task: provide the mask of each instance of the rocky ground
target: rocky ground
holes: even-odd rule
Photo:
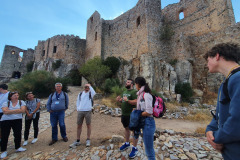
[[[124,131],[122,125],[118,116],[105,115],[104,112],[98,111],[98,113],[93,114],[92,123],[91,147],[85,147],[86,133],[86,126],[83,126],[83,129],[81,139],[81,145],[74,148],[69,148],[69,145],[75,140],[76,134],[76,119],[75,104],[77,95],[82,88],[77,87],[69,87],[71,92],[69,92],[70,106],[66,113],[66,119],[67,135],[70,141],[66,142],[63,142],[59,134],[59,140],[55,145],[47,146],[51,139],[51,129],[49,121],[49,114],[44,110],[41,111],[40,126],[39,140],[34,144],[28,144],[26,147],[28,151],[21,153],[15,153],[14,144],[12,135],[10,135],[8,149],[8,155],[7,159],[19,159],[23,160],[28,159],[64,159],[87,160],[103,160],[108,159],[115,160],[128,159],[128,154],[130,153],[131,149],[121,152],[118,150],[124,140],[123,135]],[[199,127],[204,127],[204,124],[200,123],[186,121],[173,119],[174,120],[164,119],[156,119],[156,128],[158,128],[155,134],[157,138],[155,139],[154,146],[156,155],[156,159],[162,159],[166,160],[171,159],[212,159],[217,160],[221,159],[221,155],[214,150],[207,142],[205,136],[194,134],[195,129]],[[138,156],[134,159],[147,159],[145,155],[143,142],[141,137],[139,138],[138,147],[139,151]],[[31,131],[29,142],[30,143],[34,134]],[[95,100],[95,105],[100,104],[100,100]]]

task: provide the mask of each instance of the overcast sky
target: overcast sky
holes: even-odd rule
[[[80,37],[86,39],[86,33],[87,21],[96,9],[100,13],[102,18],[106,20],[110,20],[115,18],[128,10],[132,8],[137,4],[138,0],[0,0],[0,62],[2,56],[5,45],[12,45],[24,49],[30,48],[34,49],[38,42],[38,40],[45,40],[59,34],[72,34]],[[239,0],[232,0],[234,10],[236,19],[238,23],[240,20],[240,5]],[[180,0],[162,0],[162,8],[169,4],[176,3]]]

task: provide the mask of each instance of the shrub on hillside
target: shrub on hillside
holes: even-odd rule
[[[69,84],[73,85],[74,86],[81,86],[82,78],[82,77],[78,69],[72,69],[69,73],[65,78],[69,79]]]
[[[35,61],[31,61],[28,63],[27,64],[26,68],[27,66],[27,72],[31,72],[33,68],[34,62]]]
[[[108,77],[111,73],[110,67],[103,65],[102,61],[100,57],[94,57],[94,58],[87,61],[79,70],[82,76],[90,83],[94,86],[100,88],[101,88],[102,85],[106,77]]]
[[[59,60],[55,60],[57,61],[52,63],[52,67],[54,71],[60,67],[62,63],[62,60],[60,58]]]
[[[9,90],[14,91],[18,91],[21,99],[25,99],[25,93],[31,91],[33,92],[33,94],[40,98],[44,97],[48,97],[50,94],[51,93],[55,91],[55,83],[58,82],[64,83],[63,84],[63,90],[66,91],[67,91],[67,83],[65,79],[61,78],[56,78],[52,73],[45,71],[33,71],[35,72],[31,72],[23,76],[23,78],[17,81],[9,83]]]
[[[114,92],[112,91],[112,87],[117,86],[121,85],[120,84],[119,80],[117,79],[113,79],[109,78],[105,80],[103,87],[103,89],[105,93],[110,93]]]
[[[193,95],[193,91],[191,86],[190,83],[177,83],[175,87],[175,93],[180,94],[181,94],[182,100],[182,101],[186,102],[190,102],[190,99]]]
[[[112,96],[116,97],[120,95],[122,95],[123,92],[127,90],[125,87],[114,86],[113,88],[112,86],[112,94],[113,92]]]
[[[104,60],[103,64],[107,66],[111,69],[112,72],[110,76],[111,77],[115,75],[116,75],[117,72],[121,64],[121,63],[119,59],[113,56],[109,57],[108,57]]]

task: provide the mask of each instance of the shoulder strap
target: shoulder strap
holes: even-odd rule
[[[81,101],[81,97],[82,93],[81,91],[79,94],[79,101]]]
[[[8,101],[8,109],[10,105],[10,101]]]
[[[53,93],[51,93],[50,100],[50,104],[52,104],[52,98],[55,92]]]
[[[19,104],[21,108],[21,103],[22,105],[21,101],[22,100],[19,100]]]
[[[228,81],[232,75],[239,71],[240,71],[240,67],[238,68],[233,70],[230,74],[225,80],[223,84],[223,92],[226,97],[225,100],[227,102],[231,101],[230,100],[230,99],[228,91]]]
[[[63,90],[63,92],[65,99],[65,105],[67,109],[67,103],[66,94]]]
[[[145,92],[143,92],[143,100],[144,98]]]

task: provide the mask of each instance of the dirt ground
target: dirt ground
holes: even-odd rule
[[[59,138],[58,142],[51,146],[47,145],[51,140],[51,128],[49,128],[38,136],[39,141],[35,144],[29,144],[26,146],[27,150],[26,152],[20,154],[28,154],[40,151],[45,152],[49,152],[58,150],[59,151],[63,150],[68,149],[69,145],[76,139],[76,120],[77,116],[76,112],[74,112],[65,119],[67,134],[69,140],[68,142],[64,142],[61,137],[59,131]],[[103,115],[98,113],[94,113],[92,119],[92,127],[91,142],[91,146],[99,146],[103,143],[113,135],[124,135],[124,130],[120,121],[120,117],[112,117],[108,115]],[[200,123],[186,121],[178,120],[159,119],[155,119],[156,121],[156,128],[167,129],[172,129],[176,131],[187,132],[194,132],[197,127],[203,127],[204,125]],[[81,137],[81,141],[82,145],[80,145],[79,149],[85,149],[86,133],[87,133],[86,129],[86,125],[84,124]],[[29,139],[30,143],[32,139]]]
[[[32,138],[29,138],[29,143],[26,147],[27,151],[23,153],[18,153],[23,155],[34,153],[40,151],[48,153],[52,151],[62,151],[68,149],[70,144],[76,140],[77,124],[76,125],[77,114],[75,110],[71,115],[65,118],[65,122],[66,126],[67,136],[69,140],[68,142],[64,142],[61,137],[59,132],[58,136],[59,140],[54,145],[50,146],[48,145],[51,140],[51,133],[52,135],[51,127],[38,135],[38,140],[35,144],[31,144]],[[91,145],[96,147],[101,145],[102,143],[106,143],[106,140],[110,139],[114,135],[124,135],[124,129],[121,123],[120,117],[113,117],[109,115],[105,115],[98,113],[92,114],[92,128],[91,141]],[[199,127],[203,127],[207,126],[204,124],[193,122],[180,120],[158,119],[155,118],[156,124],[156,128],[167,129],[171,129],[175,131],[192,133]],[[80,87],[69,87],[71,92],[68,93],[70,100],[72,106],[74,106],[76,99],[77,95],[81,89]],[[87,133],[86,126],[84,123],[80,141],[82,145],[77,148],[82,149],[86,148],[85,147],[86,135]],[[99,103],[98,99],[96,103]],[[14,151],[9,151],[12,152]]]

